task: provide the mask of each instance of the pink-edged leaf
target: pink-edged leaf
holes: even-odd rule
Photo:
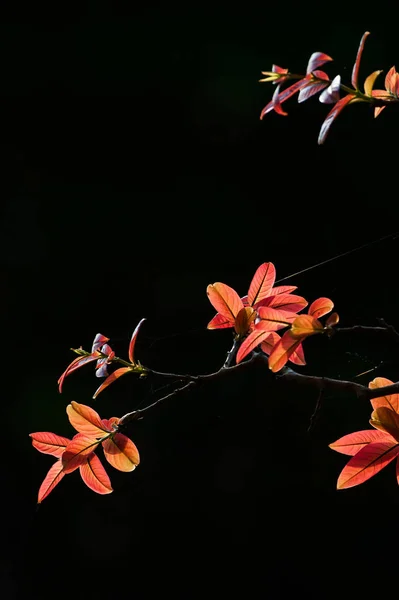
[[[258,305],[258,307],[262,307],[266,306],[275,308],[276,309],[295,313],[300,311],[308,305],[308,303],[303,297],[291,294],[279,294],[263,299]]]
[[[265,331],[275,331],[281,329],[290,325],[297,318],[296,314],[289,311],[285,311],[281,310],[271,307],[266,307],[262,306],[258,308],[258,313],[260,320],[255,324],[255,329]]]
[[[361,58],[363,52],[364,46],[366,39],[370,33],[370,32],[366,31],[363,35],[360,42],[355,62],[353,67],[351,80],[352,86],[356,89],[358,89],[358,76]]]
[[[290,355],[289,359],[292,363],[297,365],[302,366],[306,365],[306,362],[302,343],[297,346],[297,347],[295,351]]]
[[[387,407],[398,413],[399,413],[399,393],[391,394],[371,399],[371,404],[374,410],[375,410],[381,407]],[[394,383],[392,380],[382,377],[376,377],[374,380],[370,381],[368,387],[371,389],[375,389],[391,385]]]
[[[274,347],[279,341],[281,339],[280,335],[273,331],[271,332],[270,332],[267,338],[261,343],[260,347],[263,352],[268,355],[270,354]]]
[[[265,262],[257,268],[249,287],[248,294],[248,301],[249,305],[253,306],[268,296],[274,285],[276,274],[276,270],[272,262]]]
[[[399,442],[399,414],[393,410],[387,407],[380,407],[373,411],[369,423],[378,430],[385,432],[391,435],[395,440]]]
[[[109,477],[99,458],[93,453],[84,464],[80,465],[79,470],[83,481],[90,489],[99,494],[108,494],[113,491]]]
[[[92,349],[91,352],[92,354],[99,350],[100,348],[110,340],[109,338],[99,333],[96,335],[92,345]]]
[[[89,455],[95,451],[100,442],[97,440],[82,433],[80,433],[75,435],[73,439],[69,443],[64,451],[61,458],[63,466],[64,472],[68,473],[73,471],[86,461]]]
[[[376,79],[381,72],[382,74],[382,70],[377,70],[372,73],[365,79],[364,86],[364,93],[369,96],[372,96],[372,92],[374,85]]]
[[[43,453],[52,455],[57,457],[61,456],[70,440],[67,438],[60,436],[50,432],[37,432],[29,434],[32,439],[32,445],[39,451]]]
[[[391,441],[383,441],[373,442],[368,444],[362,448],[352,457],[344,468],[339,476],[337,484],[337,489],[346,489],[361,484],[375,475],[395,458],[399,453],[399,445],[391,437]]]
[[[399,91],[399,76],[396,70],[394,65],[388,72],[385,78],[385,85],[386,89],[389,93],[390,94],[397,96]]]
[[[111,374],[108,377],[99,387],[94,394],[92,398],[96,399],[99,394],[112,383],[123,375],[129,372],[132,372],[132,368],[128,367],[123,367],[116,370]]]
[[[308,310],[308,314],[312,316],[316,319],[326,314],[332,310],[335,304],[328,298],[324,297],[321,297],[312,302]]]
[[[234,322],[219,313],[217,313],[211,320],[207,325],[207,329],[213,330],[214,329],[220,329],[229,328],[233,327]]]
[[[108,373],[108,359],[106,358],[102,358],[104,359],[99,359],[97,362],[95,374],[97,378],[107,377]]]
[[[146,319],[142,318],[134,330],[130,341],[128,354],[129,358],[129,361],[134,364],[135,364],[134,357],[134,350],[137,337],[140,328],[142,324]]]
[[[289,359],[292,354],[296,351],[302,340],[301,338],[297,338],[293,336],[291,330],[287,330],[284,334],[280,340],[273,349],[270,355],[268,360],[269,368],[273,372],[278,372],[286,363]]]
[[[323,53],[319,52],[314,52],[310,57],[307,67],[306,72],[308,74],[310,74],[327,62],[334,60],[329,56]]]
[[[207,292],[208,297],[211,303],[218,313],[219,313],[234,324],[235,319],[239,311],[243,306],[242,301],[235,290],[227,285],[217,281],[216,283],[208,285]]]
[[[297,316],[292,324],[291,328],[291,332],[293,337],[297,337],[304,338],[315,334],[322,333],[324,330],[322,323],[316,318],[308,314]]]
[[[326,104],[333,104],[339,101],[340,95],[341,78],[338,74],[332,81],[328,88],[323,91],[319,98],[319,102]]]
[[[62,461],[59,458],[52,466],[48,472],[39,489],[38,496],[38,502],[39,504],[52,492],[55,487],[61,480],[64,477],[65,473],[63,470]]]
[[[298,286],[294,286],[285,285],[281,286],[277,286],[273,287],[271,291],[269,293],[269,297],[281,294],[285,294],[290,293],[296,290]]]
[[[78,432],[86,434],[87,436],[98,437],[102,437],[108,432],[105,428],[103,422],[97,412],[92,408],[86,405],[80,404],[74,401],[73,401],[67,406],[66,410],[70,423]]]
[[[330,448],[340,453],[353,456],[363,447],[370,443],[379,442],[392,442],[392,439],[390,435],[376,430],[363,430],[348,434],[340,438],[333,443],[328,445]]]
[[[321,145],[324,143],[330,128],[334,120],[340,113],[346,105],[347,105],[355,98],[355,94],[348,94],[339,100],[328,114],[321,127],[318,139],[318,144]]]
[[[278,85],[275,90],[273,95],[272,98],[273,107],[274,111],[282,116],[286,116],[289,114],[281,107],[280,96],[281,87],[282,86]]]
[[[235,322],[234,328],[236,332],[239,336],[243,336],[248,332],[251,327],[251,325],[254,320],[256,316],[255,310],[251,307],[243,307],[237,315]]]
[[[240,363],[243,359],[246,356],[255,348],[268,338],[270,332],[266,331],[254,330],[244,339],[237,353],[236,358],[236,364]]]
[[[325,88],[329,86],[329,82],[318,82],[316,81],[301,89],[298,96],[298,103],[302,103],[318,93],[323,91]]]
[[[120,433],[116,433],[112,438],[109,438],[102,443],[105,457],[112,466],[117,469],[124,472],[129,472],[134,470],[140,462],[140,459],[138,450],[134,443],[126,436]]]
[[[281,105],[285,101],[298,92],[304,87],[308,85],[312,76],[310,72],[306,77],[296,82],[278,94],[278,104]],[[269,112],[275,109],[276,99],[277,98],[273,98],[264,108],[261,112],[260,119],[262,120],[265,115]]]
[[[96,361],[99,357],[97,353],[95,355],[79,356],[70,363],[70,364],[60,377],[58,381],[58,389],[61,394],[63,383],[66,377],[75,371],[88,363]]]

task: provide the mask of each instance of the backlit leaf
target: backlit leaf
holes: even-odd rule
[[[297,338],[293,336],[291,330],[287,330],[284,334],[280,340],[273,349],[270,355],[268,360],[269,368],[273,372],[278,372],[286,363],[290,357],[296,350],[301,343],[302,338]]]
[[[248,292],[248,301],[249,305],[253,306],[268,296],[274,284],[276,275],[276,271],[273,263],[267,262],[259,266],[252,279]]]
[[[140,320],[140,321],[133,332],[132,336],[130,341],[128,354],[129,358],[129,361],[134,364],[135,363],[134,358],[134,350],[137,337],[140,328],[142,324],[146,319],[144,318]]]
[[[234,289],[220,282],[216,282],[216,283],[208,285],[207,290],[207,294],[210,301],[218,313],[222,314],[226,319],[231,320],[232,324],[234,324],[235,319],[239,311],[243,306],[242,300]]]
[[[370,33],[370,32],[366,31],[363,35],[361,39],[356,58],[352,72],[351,82],[353,87],[358,90],[358,76],[361,58],[364,47],[364,46],[366,39]]]
[[[58,386],[60,394],[62,390],[63,383],[66,377],[78,369],[87,364],[95,361],[99,358],[98,354],[93,355],[79,356],[73,360],[64,372],[60,377],[58,381]]]
[[[290,355],[289,360],[290,361],[294,364],[302,366],[306,365],[306,362],[302,343],[300,344],[299,344],[295,351]]]
[[[213,330],[214,329],[232,328],[234,322],[232,319],[228,319],[224,316],[219,313],[217,313],[211,320],[207,325],[207,329]]]
[[[121,471],[128,472],[133,471],[139,463],[140,461],[138,450],[134,443],[129,438],[123,434],[118,433],[109,438],[102,443],[105,457],[110,464],[115,468]]]
[[[297,314],[287,311],[285,311],[270,307],[265,307],[263,306],[258,309],[258,313],[260,320],[256,323],[255,328],[259,330],[268,331],[275,331],[288,326],[297,318]]]
[[[244,339],[237,353],[236,358],[236,364],[240,363],[243,359],[246,356],[256,347],[268,338],[270,332],[268,331],[254,330]]]
[[[334,60],[329,56],[323,53],[319,52],[314,52],[310,57],[307,67],[306,72],[308,74],[310,74],[327,62]]]
[[[391,435],[379,431],[369,429],[371,430],[363,430],[348,434],[340,438],[333,443],[329,445],[330,448],[340,453],[353,456],[362,448],[368,444],[380,441],[385,442],[392,441]]]
[[[372,94],[373,87],[376,79],[381,72],[382,74],[382,70],[376,70],[367,77],[364,83],[364,93],[369,96],[373,95]]]
[[[296,82],[278,94],[278,106],[280,106],[283,102],[287,100],[296,93],[300,91],[304,87],[308,85],[312,77],[310,72],[306,77]],[[261,112],[260,119],[262,120],[265,115],[269,112],[275,109],[275,107],[277,100],[276,98],[273,98],[264,108]]]
[[[307,313],[317,319],[322,316],[326,314],[332,310],[335,304],[328,298],[320,297],[313,302],[310,306]]]
[[[324,328],[320,321],[312,316],[308,314],[306,315],[301,315],[296,317],[292,324],[291,328],[291,332],[294,337],[299,337],[303,338],[312,335],[323,332]]]
[[[330,327],[335,326],[339,321],[339,315],[335,312],[329,316],[325,322],[325,326]]]
[[[110,341],[110,339],[102,334],[98,333],[98,335],[97,333],[93,342],[91,352],[92,354],[99,350],[105,344]]]
[[[64,477],[65,473],[63,470],[62,461],[59,458],[52,466],[48,472],[39,489],[38,496],[38,503],[40,503],[52,492],[55,487],[61,480]]]
[[[285,285],[281,286],[277,286],[273,287],[269,294],[269,296],[274,296],[278,294],[283,294],[290,293],[296,290],[298,286],[294,286]]]
[[[84,434],[79,433],[69,442],[61,458],[63,466],[64,472],[68,473],[74,470],[86,461],[88,456],[96,449],[100,442]]]
[[[339,100],[328,114],[321,127],[318,139],[318,144],[321,145],[324,143],[330,128],[334,120],[340,113],[346,105],[347,105],[355,98],[355,94],[348,94]]]
[[[342,471],[338,479],[337,486],[338,489],[346,489],[361,484],[375,475],[399,455],[399,445],[392,438],[392,442],[384,441],[369,443],[358,451],[349,461]]]
[[[373,411],[369,423],[378,430],[388,433],[398,441],[399,441],[399,414],[389,408],[385,407],[380,407]]]
[[[268,355],[270,354],[274,347],[278,342],[281,338],[280,339],[280,335],[273,331],[272,331],[261,344],[260,347],[263,352]]]
[[[111,374],[108,377],[99,387],[96,391],[93,396],[93,399],[97,399],[96,398],[103,390],[120,377],[125,374],[129,372],[133,372],[131,367],[123,367],[116,370]]]
[[[279,294],[274,296],[270,296],[261,301],[258,307],[263,306],[267,306],[272,307],[276,309],[291,312],[298,312],[307,306],[308,302],[302,297],[297,295],[289,294]]]
[[[99,494],[108,494],[113,491],[109,477],[104,468],[99,458],[94,454],[88,458],[86,463],[79,466],[80,474],[84,482],[90,489]]]
[[[32,439],[32,445],[39,451],[43,453],[48,454],[59,457],[61,456],[70,440],[67,438],[60,436],[50,432],[38,432],[29,434]]]
[[[241,336],[247,333],[250,328],[251,324],[254,320],[256,316],[255,310],[251,307],[243,307],[239,312],[236,318],[234,327],[237,334]]]
[[[371,399],[371,403],[374,410],[375,410],[381,407],[386,407],[390,408],[399,414],[399,396],[398,392],[393,394],[387,395]],[[370,382],[368,387],[371,389],[375,389],[391,385],[393,385],[393,381],[384,377],[377,377]]]
[[[332,81],[330,85],[320,94],[319,101],[325,104],[334,104],[339,101],[340,97],[341,78],[338,74]]]
[[[79,432],[94,437],[103,437],[107,432],[101,419],[97,412],[92,408],[86,405],[80,404],[74,401],[73,401],[67,406],[66,410],[69,420],[73,427]]]
[[[399,76],[394,66],[392,67],[391,67],[387,74],[385,78],[385,86],[387,91],[391,94],[395,96],[397,96],[399,92]]]

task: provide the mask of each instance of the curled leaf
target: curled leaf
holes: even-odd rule
[[[96,399],[99,394],[107,387],[116,380],[123,375],[129,372],[133,372],[133,368],[129,367],[123,367],[116,370],[111,374],[108,377],[99,387],[96,391],[93,396],[93,399]]]
[[[320,297],[313,302],[310,306],[307,313],[317,319],[322,316],[323,316],[332,310],[335,304],[328,298]]]
[[[129,352],[128,350],[129,361],[134,364],[135,364],[134,355],[134,350],[137,337],[140,328],[142,324],[146,319],[144,318],[140,320],[140,321],[133,332],[129,345]]]
[[[370,33],[370,32],[366,31],[363,35],[360,42],[356,58],[352,72],[351,83],[352,81],[352,86],[356,89],[358,89],[358,76],[361,58],[363,51],[366,39]]]
[[[305,337],[319,333],[323,333],[324,329],[323,325],[317,319],[310,315],[300,315],[293,322],[290,330],[293,336],[297,338],[299,337],[303,339]]]
[[[112,466],[120,471],[129,472],[134,470],[140,462],[138,450],[134,443],[126,436],[120,433],[117,433],[102,443],[105,457]]]

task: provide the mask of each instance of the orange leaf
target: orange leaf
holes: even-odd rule
[[[326,138],[330,128],[332,124],[335,119],[345,107],[347,105],[356,98],[355,94],[348,94],[339,100],[328,114],[323,123],[320,130],[318,140],[318,144],[321,145],[323,144]]]
[[[95,451],[100,442],[99,441],[85,435],[85,434],[80,433],[75,435],[71,442],[67,446],[62,456],[62,461],[64,473],[69,473],[73,471],[87,460],[88,456]]]
[[[253,306],[268,296],[275,281],[276,271],[274,266],[270,261],[259,266],[254,275],[249,288],[248,295],[248,301],[249,305]]]
[[[32,439],[32,445],[39,451],[43,453],[48,454],[59,457],[61,456],[70,440],[69,439],[55,434],[50,432],[37,432],[35,433],[29,434]]]
[[[133,471],[139,463],[140,461],[138,450],[134,443],[126,436],[120,433],[117,433],[102,443],[105,457],[110,464],[115,468],[121,471],[128,472]]]
[[[329,445],[330,448],[340,453],[354,456],[362,448],[368,444],[379,441],[392,441],[391,436],[380,431],[372,430],[362,430],[344,436],[340,438],[333,443]]]
[[[67,406],[66,411],[70,422],[77,431],[93,437],[103,437],[105,433],[108,433],[100,417],[96,411],[87,405],[79,404],[73,400],[70,405]]]
[[[220,282],[216,282],[216,283],[208,285],[207,292],[208,297],[211,303],[217,311],[233,324],[238,313],[243,306],[243,302],[234,289]]]
[[[236,364],[240,363],[243,359],[246,356],[256,347],[268,338],[270,334],[270,331],[254,330],[244,339],[237,353],[236,358]]]
[[[332,310],[334,306],[333,302],[329,298],[321,297],[314,301],[310,306],[308,310],[308,314],[312,316],[316,319],[326,314]]]
[[[279,295],[270,296],[261,301],[257,306],[258,308],[262,306],[271,307],[280,310],[291,312],[298,312],[304,308],[309,304],[303,297],[291,294],[277,294]]]
[[[279,310],[271,307],[262,307],[264,306],[258,308],[258,313],[260,320],[256,324],[256,329],[267,331],[274,331],[288,326],[293,323],[297,316],[296,314],[288,311]]]
[[[370,74],[366,79],[364,83],[364,93],[369,96],[372,96],[372,92],[375,81],[378,76],[378,75],[383,72],[381,70],[377,70]]]
[[[325,322],[325,326],[327,327],[331,327],[336,325],[339,321],[339,315],[335,312],[329,316]]]
[[[134,364],[135,364],[134,357],[134,349],[138,333],[140,328],[142,324],[146,319],[144,318],[140,320],[133,333],[130,341],[128,354],[129,358],[129,361]]]
[[[295,351],[290,355],[289,360],[293,363],[297,365],[303,366],[307,364],[306,363],[302,342],[301,344],[299,344]]]
[[[321,333],[325,330],[323,326],[318,319],[310,315],[301,315],[296,317],[292,324],[291,328],[291,332],[294,337],[298,337],[303,338],[314,334]]]
[[[55,487],[61,480],[64,477],[65,473],[63,470],[62,461],[59,458],[52,466],[48,472],[39,489],[38,496],[38,503],[40,503],[52,492]]]
[[[58,389],[61,394],[63,383],[66,377],[78,369],[87,364],[94,361],[99,360],[97,359],[102,357],[96,352],[94,355],[92,354],[85,356],[79,356],[73,360],[64,372],[60,377],[58,381]]]
[[[346,489],[360,484],[369,479],[381,470],[399,454],[399,445],[392,438],[392,441],[382,441],[370,443],[359,450],[349,461],[342,471],[338,479],[337,486],[338,489]]]
[[[287,330],[284,334],[280,340],[273,349],[270,355],[268,360],[269,368],[274,372],[278,372],[286,363],[290,357],[296,350],[301,343],[303,338],[294,337],[291,330]]]
[[[368,36],[371,32],[366,31],[363,35],[361,39],[356,58],[352,72],[351,83],[352,81],[352,86],[356,89],[358,89],[358,75],[360,64],[361,57],[363,52],[365,41]]]
[[[227,319],[226,317],[219,313],[217,313],[211,320],[207,325],[207,329],[211,330],[214,329],[218,329],[229,328],[233,326],[233,322],[231,319]]]
[[[397,413],[399,413],[399,393],[392,394],[383,396],[372,399],[371,402],[373,409],[375,410],[381,407],[386,407],[390,408]],[[377,377],[369,383],[369,389],[375,389],[391,385],[395,383],[389,379],[382,377]]]
[[[399,414],[389,408],[385,407],[380,407],[373,411],[372,416],[371,414],[370,424],[378,430],[385,432],[391,435],[397,441],[399,441]]]
[[[87,486],[95,492],[99,494],[108,494],[113,491],[109,477],[104,468],[99,458],[93,453],[88,459],[86,463],[79,466],[81,478]]]
[[[99,394],[101,392],[112,383],[127,372],[133,372],[132,368],[128,367],[123,367],[116,370],[111,374],[110,374],[104,382],[98,388],[93,396],[93,399],[97,399],[96,398]]]
[[[261,349],[265,354],[269,355],[273,349],[280,339],[280,335],[273,331],[268,333],[269,334],[267,338],[261,343]]]
[[[237,334],[241,336],[245,335],[249,331],[251,324],[254,320],[256,316],[255,310],[251,307],[243,307],[238,313],[236,318],[234,327]]]
[[[276,286],[272,288],[269,294],[269,296],[273,296],[281,294],[291,293],[297,289],[297,286],[292,286],[284,285],[282,286]]]

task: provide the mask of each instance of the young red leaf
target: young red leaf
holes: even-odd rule
[[[327,327],[331,327],[336,325],[339,321],[339,315],[335,312],[329,316],[325,322],[325,326]]]
[[[357,97],[353,94],[348,94],[339,100],[328,114],[321,127],[318,139],[318,144],[321,145],[324,143],[330,128],[335,118],[339,115],[343,108]]]
[[[282,116],[288,116],[288,113],[283,109],[281,105],[280,98],[281,87],[282,86],[278,85],[275,90],[271,101],[272,102],[274,111]]]
[[[243,359],[246,356],[256,347],[268,338],[271,332],[269,331],[254,330],[244,339],[237,353],[236,358],[236,364],[240,363]]]
[[[298,337],[302,338],[315,334],[324,332],[324,326],[314,317],[308,314],[309,315],[301,315],[295,318],[292,324],[291,328],[291,332],[294,337],[298,338]]]
[[[278,372],[286,363],[289,359],[292,354],[296,351],[301,342],[303,338],[298,338],[293,336],[291,330],[287,330],[284,334],[280,340],[273,349],[270,355],[268,360],[269,368],[273,372]]]
[[[43,453],[52,455],[57,457],[61,456],[70,440],[67,438],[60,436],[50,432],[37,432],[29,434],[32,439],[32,445],[39,451]]]
[[[259,266],[254,275],[248,290],[248,303],[253,306],[268,296],[274,284],[276,275],[276,271],[273,263],[267,262]]]
[[[211,303],[217,311],[233,324],[238,313],[243,306],[243,302],[234,289],[220,282],[216,282],[216,283],[208,285],[207,292],[208,297]]]
[[[308,305],[308,303],[303,297],[291,294],[277,294],[279,295],[270,296],[264,299],[259,303],[257,307],[264,306],[268,306],[280,310],[297,313]]]
[[[234,327],[236,332],[239,336],[243,336],[250,330],[251,324],[254,320],[256,316],[255,310],[251,307],[243,307],[238,313],[236,318]]]
[[[307,313],[317,319],[322,316],[323,316],[332,310],[334,306],[333,302],[329,298],[321,297],[313,302],[310,306]]]
[[[322,92],[325,88],[329,86],[329,80],[327,74],[322,71],[315,71],[314,74],[320,79],[327,79],[328,81],[322,82],[324,81],[318,81],[310,82],[309,85],[301,89],[298,96],[298,103],[301,103],[320,92]]]
[[[356,58],[352,72],[351,82],[353,87],[358,90],[358,76],[361,58],[364,47],[364,46],[366,39],[370,33],[370,32],[366,31],[363,35],[361,39]]]
[[[115,468],[121,471],[128,472],[133,471],[140,462],[138,450],[134,443],[126,436],[120,433],[116,433],[115,435],[109,438],[102,443],[105,457],[110,464]]]
[[[273,287],[269,294],[269,296],[274,296],[280,294],[287,294],[292,292],[296,290],[298,286],[292,286],[285,285],[281,286],[277,286]]]
[[[340,98],[341,77],[338,74],[332,81],[330,85],[320,94],[319,101],[325,104],[333,104],[337,102]]]
[[[397,413],[399,413],[399,393],[392,394],[383,396],[372,399],[371,402],[373,409],[375,410],[381,407],[386,407],[390,408]],[[389,379],[382,377],[377,377],[369,383],[369,389],[375,389],[391,385],[395,383]]]
[[[329,56],[323,53],[319,52],[314,52],[310,57],[307,67],[306,72],[308,74],[310,74],[327,62],[334,60]]]
[[[65,473],[63,470],[61,459],[58,459],[52,466],[48,472],[39,489],[38,496],[38,502],[39,504],[52,492],[55,487],[61,480],[64,477]]]
[[[399,94],[399,75],[396,71],[395,67],[393,66],[388,72],[385,79],[385,85],[386,89],[389,93],[390,94],[394,96],[398,96]]]
[[[290,355],[289,360],[293,363],[297,365],[303,366],[306,365],[306,362],[302,343],[297,346],[297,347],[295,351]]]
[[[376,79],[381,72],[382,74],[382,70],[376,70],[367,77],[364,83],[364,93],[369,96],[372,96],[372,92],[374,85]]]
[[[399,455],[399,444],[391,437],[391,441],[388,440],[370,443],[359,450],[349,461],[342,471],[338,479],[337,486],[338,489],[346,489],[361,484],[376,474]]]
[[[277,332],[271,331],[273,332],[269,332],[269,334],[267,338],[261,343],[260,347],[263,352],[268,355],[270,354],[274,347],[279,341],[281,339],[279,334],[275,333]]]
[[[84,434],[80,433],[75,435],[71,442],[67,446],[61,458],[63,467],[64,473],[69,473],[73,471],[87,460],[88,456],[95,451],[100,442]]]
[[[395,440],[399,442],[399,414],[389,408],[385,407],[380,407],[373,411],[372,416],[371,414],[370,424],[378,430],[385,432],[391,435]]]
[[[230,328],[232,327],[234,322],[230,319],[228,319],[224,316],[219,313],[217,313],[211,320],[207,325],[207,329],[217,329]]]
[[[93,354],[100,349],[103,345],[107,344],[110,340],[109,338],[99,333],[96,335],[92,345],[91,353]]]
[[[90,489],[99,494],[108,494],[113,491],[109,477],[104,468],[99,458],[93,453],[84,464],[80,465],[80,474],[84,482]]]
[[[333,443],[329,445],[330,448],[340,453],[353,456],[363,447],[370,443],[392,441],[392,437],[388,434],[374,430],[362,430],[344,436],[340,438]]]
[[[98,354],[94,354],[96,355],[79,356],[70,363],[70,364],[60,377],[57,383],[58,383],[59,392],[61,393],[62,389],[63,383],[66,377],[78,369],[87,364],[95,361],[99,358]]]
[[[132,336],[130,341],[128,354],[129,358],[129,361],[134,364],[135,364],[134,357],[134,350],[137,337],[140,328],[142,324],[146,319],[144,318],[140,320],[140,321],[133,332]]]
[[[99,387],[96,391],[93,396],[93,399],[96,399],[99,394],[107,387],[116,380],[123,375],[129,372],[132,372],[132,368],[128,367],[123,367],[116,370],[111,374],[108,377]]]
[[[261,112],[260,119],[262,120],[265,115],[269,112],[275,109],[276,106],[281,107],[281,104],[310,83],[312,76],[310,72],[306,77],[294,83],[283,91],[278,94],[277,98],[275,97],[267,104]]]
[[[287,311],[279,310],[275,308],[262,306],[258,309],[258,313],[260,320],[256,323],[255,328],[259,330],[266,331],[275,331],[288,326],[297,318],[297,314]]]
[[[66,411],[71,425],[79,432],[95,438],[98,437],[103,437],[106,433],[110,433],[105,429],[103,422],[97,412],[91,407],[73,401],[67,406]]]

